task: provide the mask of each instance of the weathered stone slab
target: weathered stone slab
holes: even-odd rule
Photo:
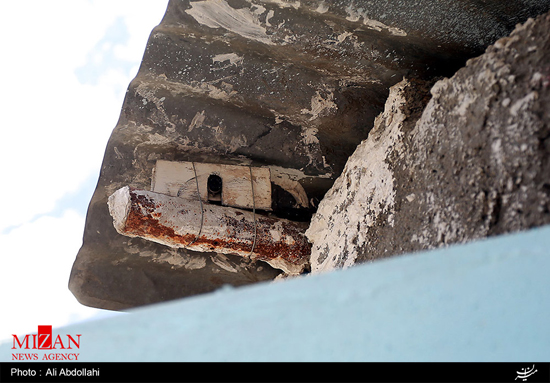
[[[114,229],[107,205],[108,197],[123,186],[146,190],[151,186],[153,170],[158,160],[269,167],[273,183],[290,192],[277,198],[289,206],[313,209],[334,182],[358,144],[367,136],[388,95],[388,89],[406,76],[424,78],[454,73],[468,58],[478,54],[490,43],[509,32],[515,24],[550,7],[546,0],[514,2],[490,1],[415,1],[413,7],[406,1],[256,1],[234,0],[178,1],[172,0],[160,25],[151,34],[138,75],[129,87],[118,123],[107,145],[99,181],[88,211],[82,247],[73,266],[69,287],[81,303],[97,307],[119,309],[208,292],[227,284],[236,286],[274,279],[280,272],[263,261],[250,261],[238,256],[204,253],[172,248],[141,239],[122,236]]]
[[[318,272],[403,253],[439,247],[508,232],[513,232],[550,223],[550,47],[548,37],[550,13],[517,27],[510,36],[499,40],[481,56],[471,60],[451,78],[438,81],[431,90],[432,98],[424,109],[429,96],[427,84],[405,80],[392,88],[384,112],[376,120],[374,128],[350,158],[343,173],[322,201],[307,233],[312,244],[312,272]]]

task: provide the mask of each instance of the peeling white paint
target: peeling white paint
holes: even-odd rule
[[[180,257],[186,261],[182,264],[184,268],[192,270],[204,268],[206,265],[206,259],[202,257],[190,257],[186,259],[187,258]]]
[[[197,112],[191,122],[188,128],[189,133],[190,132],[195,128],[201,127],[204,122],[206,117],[205,115],[205,111],[204,110],[201,112]]]
[[[153,133],[155,134],[147,134],[147,139],[142,142],[141,142],[135,146],[133,153],[134,161],[139,157],[138,154],[142,148],[143,147],[149,145],[162,145],[170,143],[172,140],[171,138],[164,135],[162,135],[158,133]]]
[[[288,8],[292,7],[292,8],[296,9],[300,8],[301,4],[302,3],[298,0],[299,1],[278,0],[264,0],[265,3],[269,3],[274,4],[280,7],[281,8]]]
[[[201,24],[214,29],[221,28],[236,33],[245,38],[261,42],[265,44],[273,45],[274,44],[266,33],[266,29],[259,22],[257,13],[248,8],[244,8],[236,9],[232,7],[224,0],[206,0],[204,1],[190,2],[191,8],[185,11]],[[253,7],[257,10],[260,9],[257,5]]]
[[[266,8],[258,4],[252,4],[251,11],[257,16],[261,15],[262,14],[266,11]]]
[[[402,37],[407,36],[407,33],[403,30],[399,28],[389,26],[379,21],[370,19],[368,18],[367,11],[362,8],[356,8],[354,3],[352,2],[345,9],[348,15],[346,18],[348,21],[355,22],[360,22],[361,18],[363,18],[363,24],[370,29],[375,30],[380,32],[384,30],[396,36],[400,36]]]
[[[323,14],[327,12],[329,10],[329,6],[326,4],[324,0],[322,1],[321,1],[316,9],[316,12]]]
[[[215,253],[217,254],[212,254],[210,257],[213,263],[220,267],[221,268],[229,272],[236,273],[240,272],[241,268],[237,265],[231,262],[225,255],[220,253]]]
[[[310,114],[311,116],[309,120],[311,121],[316,119],[327,115],[331,112],[339,109],[334,101],[334,94],[331,92],[324,92],[323,96],[319,91],[316,91],[316,94],[312,97],[311,102],[311,109],[302,109],[301,112],[303,114]]]
[[[175,124],[171,122],[170,118],[167,114],[164,108],[164,103],[165,97],[159,98],[156,95],[159,88],[158,86],[151,86],[147,83],[143,82],[138,85],[136,89],[136,94],[137,94],[144,98],[144,101],[149,100],[154,104],[158,111],[167,129],[175,129]],[[162,74],[158,76],[161,79],[166,80],[166,76]],[[146,102],[143,103],[146,104]]]
[[[345,32],[337,36],[338,43],[336,44],[339,44],[345,41],[347,37],[352,36],[353,36],[353,33],[349,32]]]
[[[239,93],[234,90],[232,85],[224,81],[225,80],[231,78],[232,76],[222,78],[209,82],[205,82],[193,81],[189,84],[165,80],[160,82],[159,80],[143,81],[138,87],[138,93],[141,94],[144,92],[153,93],[160,89],[164,89],[170,91],[172,95],[191,94],[203,95],[217,100],[228,101]],[[168,119],[168,117],[160,104],[156,105],[160,108],[159,111]],[[219,84],[219,87],[213,84]],[[168,120],[166,122],[169,124]]]
[[[368,27],[375,30],[379,31],[386,30],[392,34],[393,35],[402,37],[407,36],[407,33],[403,30],[399,28],[393,27],[388,26],[376,20],[372,20],[365,17],[363,21],[364,24]]]
[[[237,66],[242,64],[244,59],[240,56],[234,53],[228,53],[226,54],[221,54],[215,55],[212,59],[213,63],[223,63],[227,61],[229,61],[230,65],[234,65]]]
[[[242,135],[232,137],[228,146],[230,151],[233,152],[242,147],[243,147],[247,146],[247,142],[248,142],[247,138],[244,134],[240,134]]]
[[[114,148],[113,148],[117,159],[123,159],[124,157],[123,155],[115,145]]]
[[[179,253],[177,249],[168,249],[159,257],[154,259],[155,262],[163,262],[167,263],[171,265],[173,269],[182,267],[189,270],[194,270],[204,268],[206,265],[206,259],[204,256],[194,255],[183,255]],[[155,253],[151,253],[150,257],[155,257]]]
[[[308,145],[313,144],[319,144],[320,142],[317,136],[318,132],[318,128],[304,128],[302,132],[301,131],[302,140],[304,143]]]
[[[239,94],[233,90],[233,86],[227,83],[223,82],[221,84],[224,89],[220,88],[216,86],[211,83],[205,82],[193,82],[192,85],[193,87],[191,91],[204,94],[211,98],[220,100],[227,101],[233,96]]]
[[[269,10],[266,16],[266,18],[265,22],[267,26],[271,27],[270,20],[274,17],[274,13],[275,14],[273,10]]]

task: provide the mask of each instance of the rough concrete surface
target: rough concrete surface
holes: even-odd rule
[[[301,184],[314,208],[342,171],[347,160],[361,141],[367,137],[375,118],[382,110],[390,88],[405,76],[428,80],[436,76],[451,75],[471,57],[480,54],[487,45],[510,32],[514,24],[550,8],[548,1],[539,0],[512,2],[463,0],[415,1],[413,6],[407,1],[260,1],[230,0],[182,1],[171,0],[162,22],[151,33],[138,75],[129,86],[118,123],[107,144],[98,184],[89,206],[82,245],[72,269],[69,288],[82,304],[109,309],[122,309],[212,291],[226,284],[236,286],[274,279],[281,273],[262,261],[253,261],[237,256],[223,255],[224,266],[218,255],[171,248],[138,238],[129,238],[116,233],[106,202],[111,193],[126,186],[146,191],[150,187],[153,168],[158,160],[203,162],[270,167],[272,174],[285,174],[291,182]]]
[[[550,29],[550,15],[546,14],[517,27],[510,36],[499,40],[481,56],[471,60],[451,78],[438,81],[431,90],[431,99],[421,114],[422,103],[429,98],[426,84],[404,80],[392,88],[384,112],[376,120],[374,128],[350,158],[343,173],[321,203],[307,234],[313,245],[311,260],[313,272],[319,272],[402,253],[434,248],[493,235],[522,230],[550,223],[550,41],[547,34]]]

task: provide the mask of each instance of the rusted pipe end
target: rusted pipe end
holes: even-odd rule
[[[294,275],[299,274],[308,266],[311,246],[305,235],[306,226],[302,223],[254,214],[250,211],[209,204],[202,206],[196,201],[143,190],[132,189],[126,186],[118,190],[109,197],[108,203],[114,226],[120,234],[131,237],[139,237],[174,248],[185,248],[195,251],[235,254],[248,258],[264,261],[288,274]]]

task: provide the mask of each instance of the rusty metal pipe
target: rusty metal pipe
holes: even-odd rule
[[[308,226],[297,222],[256,214],[256,244],[253,248],[255,233],[254,226],[254,214],[250,211],[208,204],[203,204],[204,217],[201,231],[201,208],[199,202],[144,190],[133,189],[127,186],[118,190],[109,197],[108,204],[115,229],[122,235],[142,238],[175,248],[186,248],[190,250],[205,252],[213,252],[238,255],[264,261],[274,267],[282,270],[289,274],[299,274],[309,262],[311,246],[304,234]]]

